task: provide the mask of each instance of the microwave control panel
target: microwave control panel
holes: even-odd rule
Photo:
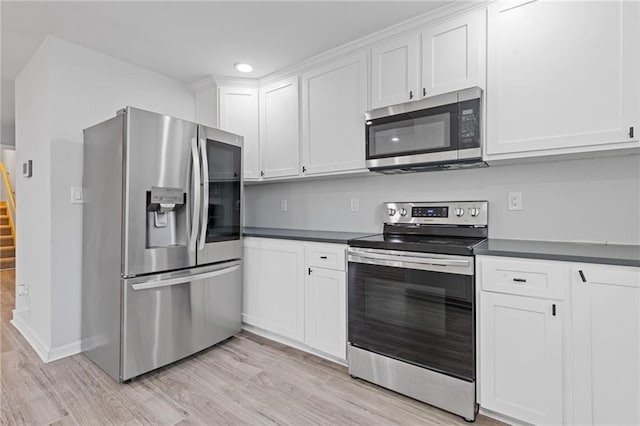
[[[480,132],[480,116],[479,112],[480,104],[480,99],[472,99],[472,100],[461,102],[459,104],[459,137],[460,148],[471,148],[479,146]]]

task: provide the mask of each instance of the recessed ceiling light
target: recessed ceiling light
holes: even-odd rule
[[[397,137],[392,137],[391,140],[393,142],[398,142],[399,140],[399,138]]]
[[[238,63],[234,64],[234,67],[237,71],[245,73],[248,73],[253,71],[253,67],[249,64],[245,63]]]

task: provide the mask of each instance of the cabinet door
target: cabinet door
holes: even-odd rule
[[[417,98],[418,80],[418,34],[399,39],[382,46],[372,49],[372,108],[378,108],[409,101]]]
[[[244,137],[243,152],[243,175],[245,180],[254,180],[260,178],[259,135],[258,106],[258,89],[248,88],[243,88],[221,87],[219,90],[219,124],[221,129],[240,135]]]
[[[574,423],[582,425],[636,425],[640,423],[640,269],[600,265],[581,265],[574,268],[572,289],[573,341],[573,365]]]
[[[310,174],[359,169],[364,169],[365,163],[364,114],[366,110],[367,94],[367,68],[366,55],[363,53],[358,56],[341,61],[322,68],[315,69],[309,73],[302,76],[302,129],[303,173]]]
[[[318,268],[309,268],[306,283],[306,342],[309,346],[341,359],[346,359],[346,277],[345,272]]]
[[[299,244],[271,240],[251,239],[245,239],[244,246],[243,305],[242,318],[245,323],[282,336],[302,342],[304,341],[304,246]]]
[[[472,12],[456,19],[441,24],[422,32],[422,86],[421,97],[436,95],[475,86],[484,87],[483,72],[486,38],[486,10]]]
[[[625,142],[629,145],[637,145],[640,114],[640,3],[627,1],[569,2],[516,0],[491,3],[488,10],[487,128],[487,154],[497,154],[529,152],[565,149],[559,152],[573,152],[608,148],[602,145]],[[634,137],[630,136],[630,127],[635,127]]]
[[[294,77],[260,89],[260,151],[263,177],[268,178],[273,177],[294,176],[299,174],[300,157],[299,140],[299,92],[298,77]]]
[[[487,292],[481,292],[480,331],[481,406],[519,420],[534,424],[563,424],[562,333],[561,315],[563,308],[563,303],[557,304],[556,316],[553,315],[553,301]]]

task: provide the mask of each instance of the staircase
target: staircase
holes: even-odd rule
[[[3,201],[0,201],[0,270],[15,269],[15,238],[10,221],[7,203]]]
[[[12,231],[7,203],[4,201],[0,201],[0,270],[15,269],[15,238]]]

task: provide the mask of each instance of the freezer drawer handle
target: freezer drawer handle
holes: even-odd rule
[[[201,274],[182,277],[158,281],[146,283],[132,284],[132,290],[145,290],[169,286],[213,277],[227,274],[239,269],[241,265],[236,265],[230,267]]]

